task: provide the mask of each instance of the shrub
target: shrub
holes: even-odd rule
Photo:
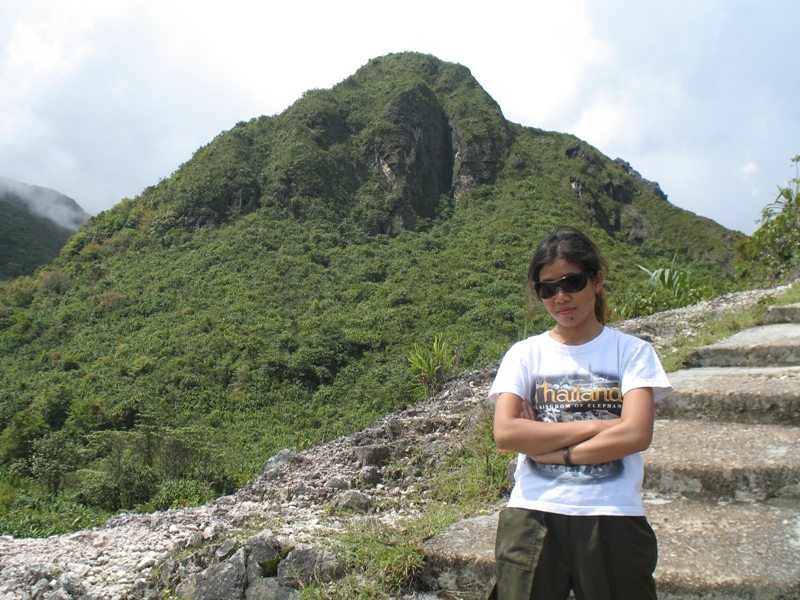
[[[710,292],[704,282],[696,277],[689,271],[675,267],[674,257],[671,266],[658,268],[652,271],[641,265],[637,265],[640,269],[649,275],[647,283],[635,285],[613,305],[611,315],[612,320],[628,319],[686,306],[697,303],[707,298]]]
[[[77,443],[62,432],[55,432],[34,441],[32,454],[29,460],[31,475],[44,486],[48,493],[55,495],[61,488],[65,475],[74,470],[81,462],[82,449]]]
[[[30,408],[21,411],[14,415],[0,436],[0,461],[7,463],[20,459],[27,460],[33,449],[34,441],[48,431],[48,426],[40,412],[34,409]]]
[[[77,478],[76,487],[76,497],[81,504],[108,511],[117,511],[120,507],[119,491],[110,473],[97,469],[81,469],[76,474]]]
[[[188,506],[198,506],[203,504],[212,498],[212,490],[207,484],[194,480],[180,479],[163,481],[158,487],[158,490],[153,498],[149,503],[155,510],[166,510],[172,508],[180,508]]]
[[[36,282],[32,277],[24,276],[9,282],[4,283],[1,291],[4,301],[12,306],[23,307],[29,306],[33,300],[36,289]]]
[[[96,431],[108,428],[111,424],[106,403],[104,399],[100,398],[77,398],[70,407],[64,426],[65,432],[76,435],[84,435]]]
[[[110,515],[92,509],[80,502],[77,497],[61,495],[57,497],[25,493],[18,495],[7,511],[0,515],[0,533],[17,537],[42,537],[64,533],[80,529],[87,529],[101,524]]]
[[[66,288],[69,282],[69,277],[65,274],[57,270],[46,271],[39,280],[38,288],[40,292],[58,294],[62,293]]]
[[[122,305],[125,299],[122,293],[115,290],[110,290],[105,292],[100,296],[99,303],[100,308],[105,311],[110,311]]]

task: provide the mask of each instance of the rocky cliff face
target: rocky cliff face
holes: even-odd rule
[[[391,189],[399,191],[403,200],[383,226],[383,233],[396,233],[415,227],[415,216],[433,217],[442,196],[459,195],[472,187],[493,183],[509,150],[510,136],[506,129],[500,129],[500,136],[481,139],[471,135],[468,128],[457,115],[447,112],[430,87],[419,83],[411,89],[398,95],[387,109],[386,118],[395,128],[395,135],[388,139],[373,139],[368,162],[375,171],[381,174]]]
[[[415,216],[432,217],[441,195],[450,193],[452,188],[453,152],[450,143],[451,138],[447,115],[428,86],[420,84],[397,96],[388,108],[385,116],[395,129],[395,135],[388,139],[374,139],[367,159],[371,167],[384,178],[390,188],[399,192],[403,202],[395,208],[382,228],[384,233],[395,233],[415,227]]]
[[[511,140],[511,136],[506,128],[500,129],[498,137],[494,139],[488,138],[470,140],[464,133],[462,126],[457,118],[451,117],[450,122],[454,155],[452,189],[455,195],[459,195],[470,188],[485,184],[493,184],[504,159],[508,156]]]
[[[511,146],[512,138],[499,106],[480,86],[465,66],[444,64],[430,56],[416,55],[390,55],[371,61],[353,77],[358,81],[367,81],[406,69],[415,69],[418,81],[406,89],[396,92],[385,111],[385,119],[394,127],[394,135],[377,137],[371,141],[370,166],[381,174],[392,189],[399,190],[404,200],[384,225],[384,232],[391,233],[414,227],[414,216],[429,217],[434,215],[443,196],[456,196],[473,187],[494,183]],[[419,63],[412,68],[412,56]]]

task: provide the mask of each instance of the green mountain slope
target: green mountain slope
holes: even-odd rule
[[[415,342],[428,346],[438,333],[459,351],[459,367],[481,366],[499,358],[511,342],[546,326],[542,315],[526,309],[524,274],[535,243],[553,226],[567,222],[585,229],[598,240],[614,267],[607,279],[612,296],[642,274],[635,265],[661,266],[676,257],[686,267],[717,278],[730,267],[737,234],[668,203],[656,186],[644,181],[622,161],[612,161],[576,137],[511,124],[466,68],[416,53],[376,58],[331,90],[311,90],[282,114],[238,124],[201,149],[171,177],[91,219],[74,235],[48,273],[7,283],[0,290],[0,461],[14,472],[44,480],[35,459],[52,438],[75,445],[74,476],[49,481],[52,488],[78,490],[85,501],[113,509],[134,506],[164,491],[164,480],[213,481],[217,493],[252,476],[268,456],[282,448],[308,445],[363,427],[381,415],[415,400],[418,393],[406,359]],[[161,451],[170,446],[189,456],[181,467]]]

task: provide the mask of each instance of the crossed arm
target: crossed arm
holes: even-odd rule
[[[572,464],[595,464],[612,461],[648,448],[652,440],[654,417],[654,404],[652,388],[635,388],[625,393],[621,418],[610,420],[592,420],[551,423],[536,421],[532,407],[515,394],[501,393],[496,402],[494,432],[495,440],[499,448],[524,453],[537,462],[552,464],[564,464],[563,449],[569,447]]]

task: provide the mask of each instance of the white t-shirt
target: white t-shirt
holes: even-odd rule
[[[586,344],[575,346],[565,345],[555,341],[547,332],[516,343],[504,356],[489,394],[495,402],[501,393],[513,393],[532,404],[540,422],[564,422],[587,419],[614,419],[620,417],[624,396],[630,389],[651,387],[656,401],[667,396],[673,390],[651,345],[643,340],[605,327],[601,334]],[[616,461],[594,465],[565,466],[536,463],[521,453],[518,457],[514,485],[508,506],[568,515],[607,515],[644,516],[641,494],[643,464],[641,454],[635,453]]]

